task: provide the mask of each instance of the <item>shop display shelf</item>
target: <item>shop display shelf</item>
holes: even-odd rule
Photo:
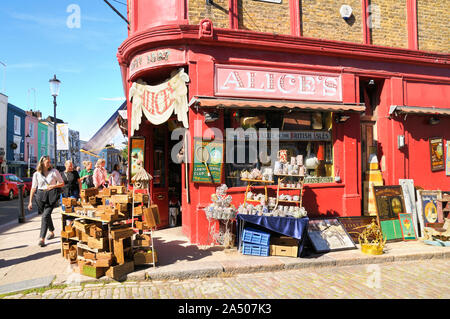
[[[274,182],[275,181],[261,180],[245,179],[241,179],[242,181],[251,182],[258,182],[262,183],[273,184]]]
[[[281,174],[274,174],[274,176],[290,177],[306,177],[303,175],[297,175]]]
[[[260,245],[269,245],[270,239],[270,234],[262,231],[251,228],[245,228],[242,235],[242,241],[248,243]]]
[[[244,242],[243,244],[243,248],[242,250],[243,254],[247,255],[262,256],[269,256],[269,246],[267,245],[257,245]]]
[[[283,190],[302,190],[302,187],[298,188],[298,187],[291,188],[293,187],[281,187],[278,189]]]
[[[278,201],[280,202],[287,203],[296,203],[300,204],[300,201],[287,200],[283,200],[279,199]]]

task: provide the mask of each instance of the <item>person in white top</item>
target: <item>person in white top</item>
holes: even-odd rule
[[[110,173],[109,185],[114,186],[120,186],[121,184],[121,175],[119,171],[119,164],[115,164],[113,168],[113,170],[111,174]]]
[[[52,168],[49,156],[42,156],[39,161],[36,171],[33,175],[32,186],[29,199],[28,209],[31,211],[33,206],[32,201],[35,194],[36,194],[36,202],[38,209],[38,213],[42,215],[39,245],[44,248],[45,244],[45,236],[48,230],[51,232],[47,238],[49,240],[54,238],[54,228],[51,214],[56,204],[58,197],[59,199],[58,193],[53,191],[58,188],[62,188],[64,186],[64,182],[58,170]]]

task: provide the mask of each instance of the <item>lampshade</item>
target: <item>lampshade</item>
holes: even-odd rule
[[[56,78],[56,75],[54,75],[54,78],[49,80],[50,86],[51,95],[54,96],[58,96],[59,92],[60,86],[61,81]]]

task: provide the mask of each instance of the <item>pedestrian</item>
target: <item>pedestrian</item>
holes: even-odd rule
[[[33,175],[31,192],[30,193],[28,208],[31,212],[32,208],[32,201],[35,193],[36,195],[35,201],[37,205],[39,214],[42,214],[39,246],[44,247],[45,245],[45,237],[48,229],[50,233],[46,240],[49,240],[55,238],[54,231],[55,229],[52,221],[51,214],[59,199],[61,187],[64,187],[64,182],[58,170],[52,168],[49,156],[42,156],[39,161],[37,166],[36,171]]]
[[[65,162],[65,171],[61,174],[64,181],[65,186],[64,187],[64,192],[63,196],[66,197],[72,197],[78,199],[80,196],[80,191],[82,187],[80,177],[77,171],[73,169],[73,163],[70,159]]]
[[[106,169],[104,167],[106,163],[106,161],[105,160],[101,158],[97,160],[94,171],[93,176],[94,186],[100,190],[107,187],[107,180],[108,178]]]
[[[109,181],[109,185],[116,186],[120,186],[121,184],[121,175],[119,171],[119,164],[115,164],[113,168],[113,170],[111,174],[110,175]]]
[[[90,161],[83,161],[83,164],[85,168],[80,172],[80,178],[82,182],[82,189],[86,189],[95,187],[93,180],[93,175],[94,171],[92,168],[92,162]]]

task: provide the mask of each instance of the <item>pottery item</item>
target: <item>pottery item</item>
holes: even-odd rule
[[[250,190],[247,194],[247,200],[252,200],[254,195]]]
[[[297,165],[302,166],[303,164],[303,155],[297,155],[296,159],[296,163]]]
[[[300,196],[296,195],[294,196],[293,197],[294,202],[295,201],[299,201],[299,197]]]
[[[299,176],[305,176],[305,172],[306,170],[305,166],[300,166],[299,169]]]
[[[293,165],[297,164],[296,163],[296,157],[292,156],[290,160],[290,164]]]
[[[279,150],[278,153],[278,160],[283,163],[286,163],[287,161],[287,150]]]

